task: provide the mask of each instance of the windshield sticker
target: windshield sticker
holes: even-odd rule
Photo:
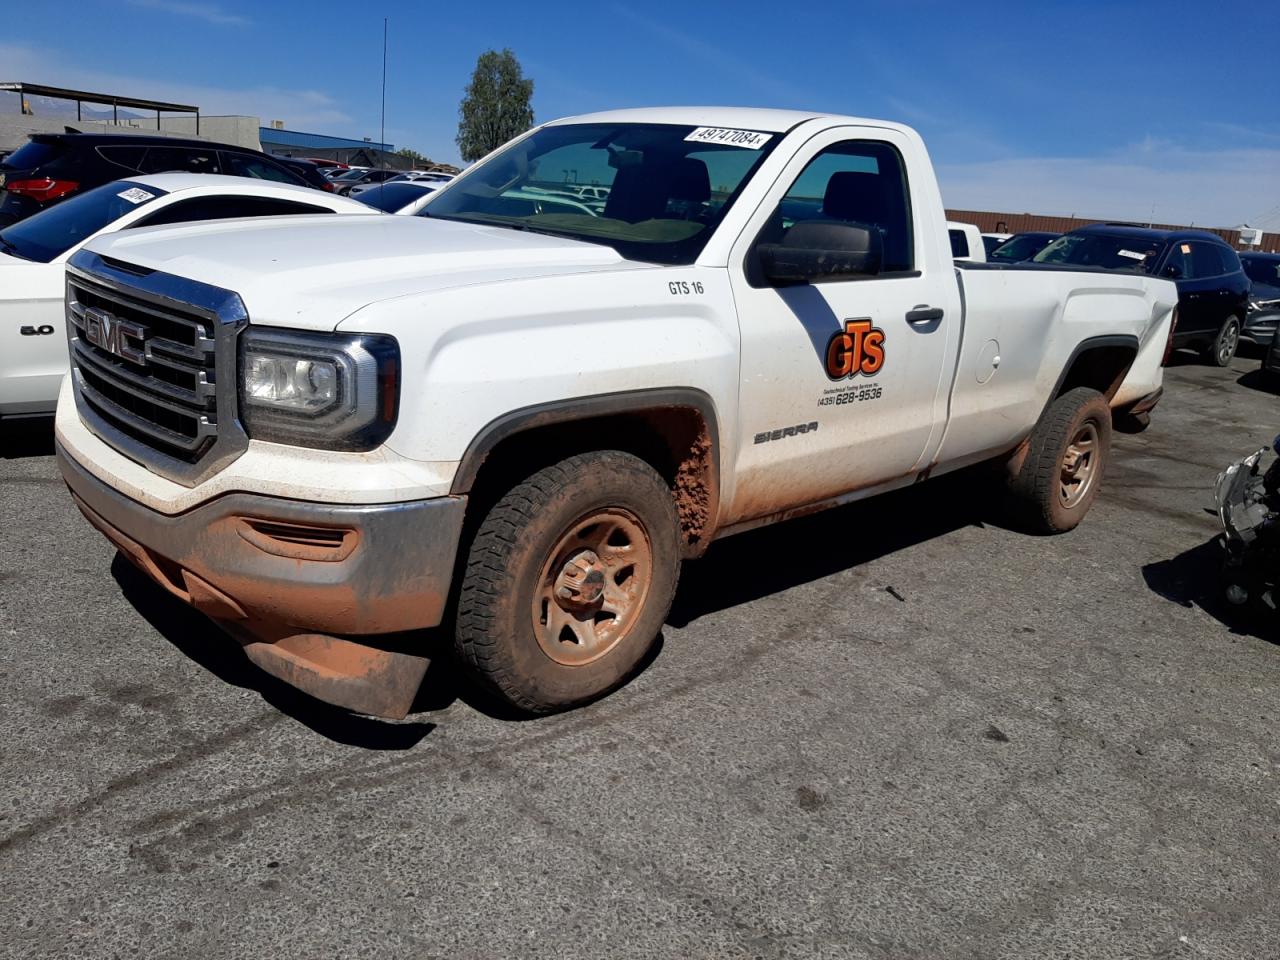
[[[1190,254],[1191,250],[1190,245],[1186,243],[1180,244],[1180,249],[1181,253],[1186,254]]]
[[[1123,249],[1120,249],[1117,255],[1137,260],[1142,260],[1146,259],[1147,254]]]
[[[140,188],[135,187],[120,192],[116,195],[135,205],[154,198],[156,195]]]
[[[748,130],[710,127],[699,127],[683,139],[688,142],[719,144],[754,150],[760,149],[772,139],[772,135]]]

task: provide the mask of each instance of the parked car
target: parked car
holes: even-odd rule
[[[971,224],[948,221],[947,225],[953,259],[957,261],[986,262],[986,250],[981,233],[976,225]]]
[[[988,260],[995,262],[1021,262],[1029,260],[1042,250],[1049,243],[1058,238],[1061,234],[1054,232],[1025,232],[1012,235],[988,254]]]
[[[52,414],[60,382],[68,366],[63,300],[66,261],[87,241],[108,233],[204,220],[327,213],[372,213],[364,205],[297,185],[216,175],[164,174],[136,177],[93,188],[0,230],[0,417]],[[193,361],[181,352],[166,352],[157,341],[142,341],[128,331],[136,328],[119,325],[114,359],[89,371],[112,397],[111,385],[127,381],[148,365],[179,371],[188,370]],[[101,330],[103,337],[115,336],[110,330]],[[177,236],[173,230],[165,230],[163,236]]]
[[[311,163],[323,172],[331,170],[336,170],[340,171],[349,169],[349,165],[336,160],[321,158],[297,158]]]
[[[328,192],[334,192],[335,189],[332,182],[312,163],[305,161],[288,158],[277,158],[281,164],[298,175],[311,187]],[[266,179],[277,179],[272,176]]]
[[[1178,312],[1172,348],[1195,347],[1202,350],[1206,359],[1219,366],[1229,366],[1238,346],[1248,309],[1249,280],[1235,251],[1215,234],[1193,230],[1162,230],[1116,224],[1097,224],[1073,230],[1052,242],[1033,258],[1033,262],[1098,267],[1109,270],[1158,276],[1176,281],[1179,294]]]
[[[1244,270],[1250,281],[1249,303],[1241,337],[1260,345],[1270,345],[1280,325],[1280,254],[1247,252],[1238,254]]]
[[[94,240],[68,264],[68,297],[103,289],[102,309],[124,310],[141,300],[163,306],[130,316],[147,331],[196,322],[218,303],[204,365],[219,372],[213,396],[194,401],[154,375],[122,386],[130,405],[104,403],[101,347],[72,338],[81,377],[67,377],[57,414],[58,465],[87,518],[161,585],[233,631],[251,662],[318,697],[363,713],[402,717],[411,707],[431,652],[421,634],[382,636],[452,622],[459,662],[516,709],[538,714],[585,704],[617,688],[644,664],[668,612],[683,559],[699,556],[713,540],[992,460],[1007,479],[1014,508],[1030,529],[1054,533],[1074,528],[1088,512],[1110,467],[1111,397],[1129,369],[1149,364],[1158,374],[1178,293],[1170,280],[1089,269],[997,270],[953,261],[936,177],[920,135],[900,124],[792,111],[687,107],[618,111],[547,123],[499,149],[434,196],[419,217],[320,217]],[[541,164],[600,171],[612,181],[603,219],[582,210],[540,209],[527,180]],[[814,541],[806,551],[844,549]]]
[[[988,233],[984,232],[981,235],[985,252],[989,258],[992,251],[1011,237],[1010,233]]]
[[[279,159],[247,148],[212,142],[146,135],[74,134],[33,134],[28,142],[0,163],[0,185],[5,189],[0,204],[0,226],[12,223],[78,193],[109,182],[141,173],[187,172],[244,176],[306,186],[309,182]]]
[[[429,197],[444,185],[437,182],[421,181],[391,180],[382,184],[350,193],[350,197],[373,208],[390,213],[410,215],[417,212]]]
[[[440,171],[425,171],[411,170],[402,172],[390,179],[394,181],[408,180],[433,182],[443,184],[452,180],[455,175]]]
[[[380,169],[353,169],[333,180],[335,191],[341,195],[349,195],[354,189],[384,182],[393,178],[400,171]]]

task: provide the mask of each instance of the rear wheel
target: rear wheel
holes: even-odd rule
[[[1218,367],[1225,367],[1229,366],[1237,351],[1240,339],[1241,327],[1239,319],[1234,316],[1230,316],[1224,322],[1217,335],[1206,351],[1206,357]]]
[[[680,561],[677,514],[669,487],[647,463],[625,452],[605,451],[575,456],[539,471],[507,492],[485,516],[470,550],[459,599],[456,639],[458,654],[502,698],[523,711],[544,714],[599,698],[624,682],[644,659],[664,621],[675,591]]]
[[[1111,438],[1111,412],[1104,396],[1096,390],[1081,387],[1072,389],[1052,402],[1032,432],[1022,464],[1010,481],[1010,490],[1016,509],[1025,525],[1034,532],[1057,533],[1071,530],[1083,519],[1097,495],[1109,454]]]

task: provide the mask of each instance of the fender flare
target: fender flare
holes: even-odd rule
[[[718,419],[713,399],[702,390],[690,387],[663,387],[640,389],[572,398],[530,405],[499,416],[484,426],[471,441],[463,455],[451,486],[450,495],[464,495],[470,492],[484,462],[495,448],[506,439],[529,430],[607,416],[674,409],[692,409],[698,412],[706,425],[710,442],[710,479],[718,499],[720,471],[720,457]]]
[[[1120,347],[1132,350],[1132,357],[1119,376],[1117,384],[1122,383],[1137,356],[1141,346],[1139,338],[1130,334],[1114,334],[1089,337],[1078,343],[1063,366],[1042,408],[1041,417],[1058,396],[1067,377],[1080,355],[1093,349],[1111,347]]]

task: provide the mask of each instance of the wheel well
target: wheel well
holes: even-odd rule
[[[546,424],[533,424],[503,437],[486,453],[470,485],[468,513],[478,523],[488,510],[510,487],[545,467],[581,452],[606,449],[626,451],[648,463],[668,483],[676,503],[686,556],[697,556],[708,546],[718,504],[719,481],[714,428],[698,408],[674,406],[620,412]]]
[[[1075,355],[1054,395],[1054,399],[1077,387],[1089,387],[1102,393],[1109,401],[1117,392],[1137,354],[1136,345],[1129,343],[1112,343],[1087,347]]]

